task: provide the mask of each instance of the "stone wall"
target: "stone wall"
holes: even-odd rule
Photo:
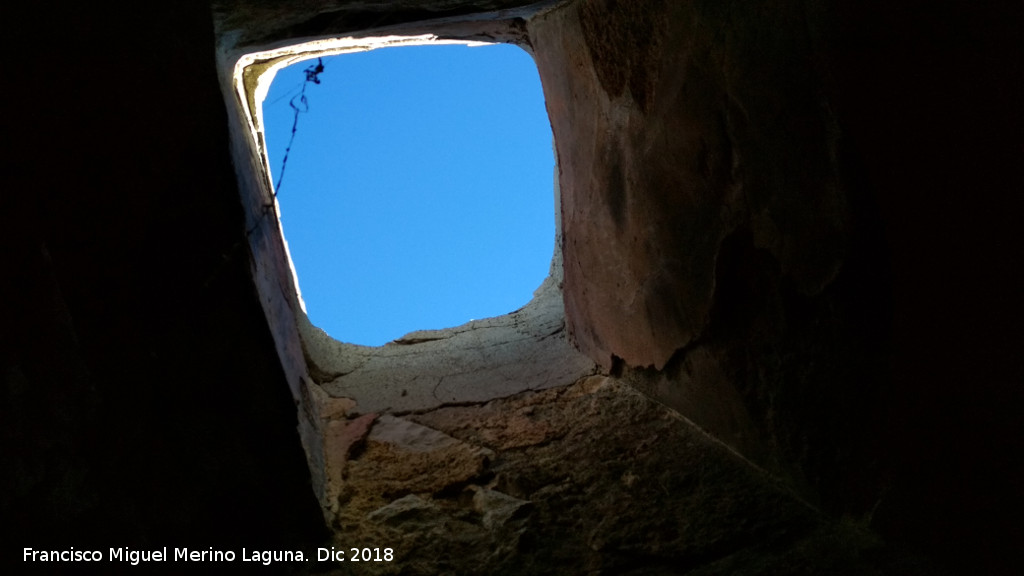
[[[296,26],[263,31],[278,45],[298,30],[310,37],[426,32],[453,39],[502,39],[524,45],[537,61],[554,130],[559,168],[565,329],[570,341],[618,385],[640,391],[680,417],[678,426],[710,434],[724,459],[737,458],[813,509],[859,520],[864,527],[904,504],[891,496],[901,468],[889,449],[892,389],[921,390],[919,380],[894,370],[902,355],[899,339],[916,330],[899,322],[900,293],[915,282],[889,268],[901,240],[884,184],[865,176],[874,150],[855,140],[864,106],[852,96],[863,87],[851,82],[850,46],[870,36],[870,12],[828,2],[724,3],[578,1],[532,5],[409,3],[385,11],[376,6],[342,3]],[[339,430],[342,449],[327,447],[325,460],[334,473],[326,507],[340,512],[338,534],[372,532],[382,514],[362,507],[411,505],[441,526],[454,517],[478,524],[486,514],[466,494],[492,493],[502,481],[491,469],[511,470],[524,450],[481,437],[468,443],[462,427],[445,419],[448,403],[462,406],[470,422],[485,418],[542,436],[560,410],[543,401],[548,418],[530,417],[531,429],[505,399],[578,385],[588,369],[570,350],[549,352],[537,370],[510,372],[499,358],[472,365],[449,355],[453,336],[478,334],[469,326],[398,349],[372,351],[321,342],[315,330],[302,329],[313,382],[345,410],[329,409],[328,426]],[[403,462],[393,446],[380,453],[374,431],[396,415],[401,422],[429,422],[427,430],[461,440],[473,464],[450,485],[397,489],[381,502],[369,476],[358,480],[361,459]],[[545,364],[563,357],[579,363],[580,375],[558,384]],[[241,11],[243,32],[278,22],[253,11]],[[504,496],[535,506],[535,487]],[[881,29],[893,38],[910,17],[898,16]],[[617,541],[588,563],[602,564],[620,552]],[[445,378],[459,391],[449,397],[435,393]],[[577,414],[563,418],[584,429],[593,422]],[[514,338],[505,347],[512,364],[517,364]],[[985,21],[995,14],[979,8],[974,17]],[[456,386],[461,373],[482,375]],[[449,457],[444,450],[433,461],[442,468]],[[338,495],[360,504],[339,507]],[[555,499],[543,505],[554,511],[564,504]],[[592,463],[568,457],[582,469]],[[523,533],[543,533],[536,524]],[[685,558],[684,543],[674,551]]]
[[[3,218],[1,518],[20,546],[207,546],[313,550],[318,544],[392,546],[399,561],[359,566],[370,573],[641,573],[645,574],[1012,573],[1019,563],[1022,464],[1020,326],[1021,116],[1020,7],[981,2],[708,2],[336,0],[310,3],[230,2],[198,3],[99,12],[82,8],[11,16],[10,41],[32,48],[13,60],[9,136],[15,143]],[[543,304],[491,323],[409,338],[379,353],[321,340],[298,312],[277,226],[261,215],[268,198],[231,60],[248,52],[329,38],[432,32],[448,38],[518,42],[535,53],[555,133],[561,181],[564,282],[549,283]],[[461,361],[485,333],[508,343],[499,363]],[[381,386],[396,367],[431,376],[425,387]],[[354,569],[313,564],[277,568],[301,572]],[[477,382],[469,375],[481,365],[492,369]],[[530,365],[531,349],[552,355]]]
[[[9,539],[0,554],[6,573],[83,573],[83,565],[23,564],[21,548],[75,550],[169,546],[252,548],[313,546],[325,533],[296,430],[295,411],[251,277],[223,96],[218,85],[213,24],[209,4],[195,2],[120,10],[64,5],[15,7],[4,18],[12,25],[6,40],[27,50],[10,62],[5,103],[20,110],[4,120],[4,164],[8,169],[0,220],[0,375],[0,523]]]

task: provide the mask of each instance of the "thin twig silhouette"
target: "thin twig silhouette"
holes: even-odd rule
[[[305,77],[300,94],[294,97],[290,100],[289,104],[294,111],[294,120],[289,141],[285,151],[277,183],[274,187],[273,196],[276,197],[281,187],[285,170],[291,149],[295,139],[300,114],[305,113],[309,111],[309,104],[305,94],[307,85],[311,82],[316,84],[320,84],[320,80],[319,76],[324,70],[322,58],[318,58],[317,65],[308,67],[304,72]]]

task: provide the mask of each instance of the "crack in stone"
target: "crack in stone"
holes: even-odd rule
[[[446,376],[441,376],[437,381],[434,386],[431,394],[434,399],[439,402],[444,402],[437,396],[437,392],[441,385],[445,381]]]
[[[448,339],[448,336],[439,336],[437,337],[427,337],[407,338],[403,337],[392,341],[390,344],[405,346],[419,344],[421,343]]]

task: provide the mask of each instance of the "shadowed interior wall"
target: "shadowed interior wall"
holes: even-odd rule
[[[794,485],[834,515],[856,514],[886,539],[934,557],[954,573],[1009,573],[1019,555],[1022,470],[1021,254],[1022,154],[1021,6],[990,2],[618,2],[587,0],[533,25],[563,169],[566,243],[566,302],[579,346],[633,385],[681,412],[703,415],[703,426]],[[296,429],[295,406],[254,286],[216,67],[210,5],[199,2],[104,12],[85,7],[10,15],[9,41],[31,49],[10,61],[5,159],[9,167],[0,227],[3,248],[0,518],[31,545],[130,545],[313,546],[324,530]],[[328,33],[333,26],[358,27],[494,8],[491,2],[323,3],[318,14],[263,2],[238,11],[239,30],[268,42]],[[622,282],[636,301],[622,298]]]
[[[33,48],[8,71],[24,89],[5,90],[7,105],[22,112],[4,116],[7,180],[1,226],[3,262],[2,335],[3,396],[0,419],[3,464],[0,511],[6,534],[20,535],[3,554],[5,561],[21,561],[20,547],[161,546],[289,546],[318,543],[324,532],[297,435],[295,414],[250,277],[234,171],[230,161],[226,114],[216,74],[210,5],[196,2],[119,11],[67,6],[42,15],[23,6],[7,16],[12,26],[8,40]]]

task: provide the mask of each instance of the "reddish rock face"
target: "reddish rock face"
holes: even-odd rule
[[[840,265],[845,239],[846,204],[836,173],[832,121],[811,62],[814,46],[799,6],[774,5],[770,13],[717,11],[685,3],[654,0],[633,3],[581,2],[533,21],[531,32],[555,134],[561,174],[565,269],[565,296],[568,324],[579,348],[608,368],[616,357],[633,366],[663,368],[673,354],[704,333],[715,296],[716,262],[723,239],[741,228],[752,234],[756,249],[769,251],[800,292],[815,294],[834,277]]]

